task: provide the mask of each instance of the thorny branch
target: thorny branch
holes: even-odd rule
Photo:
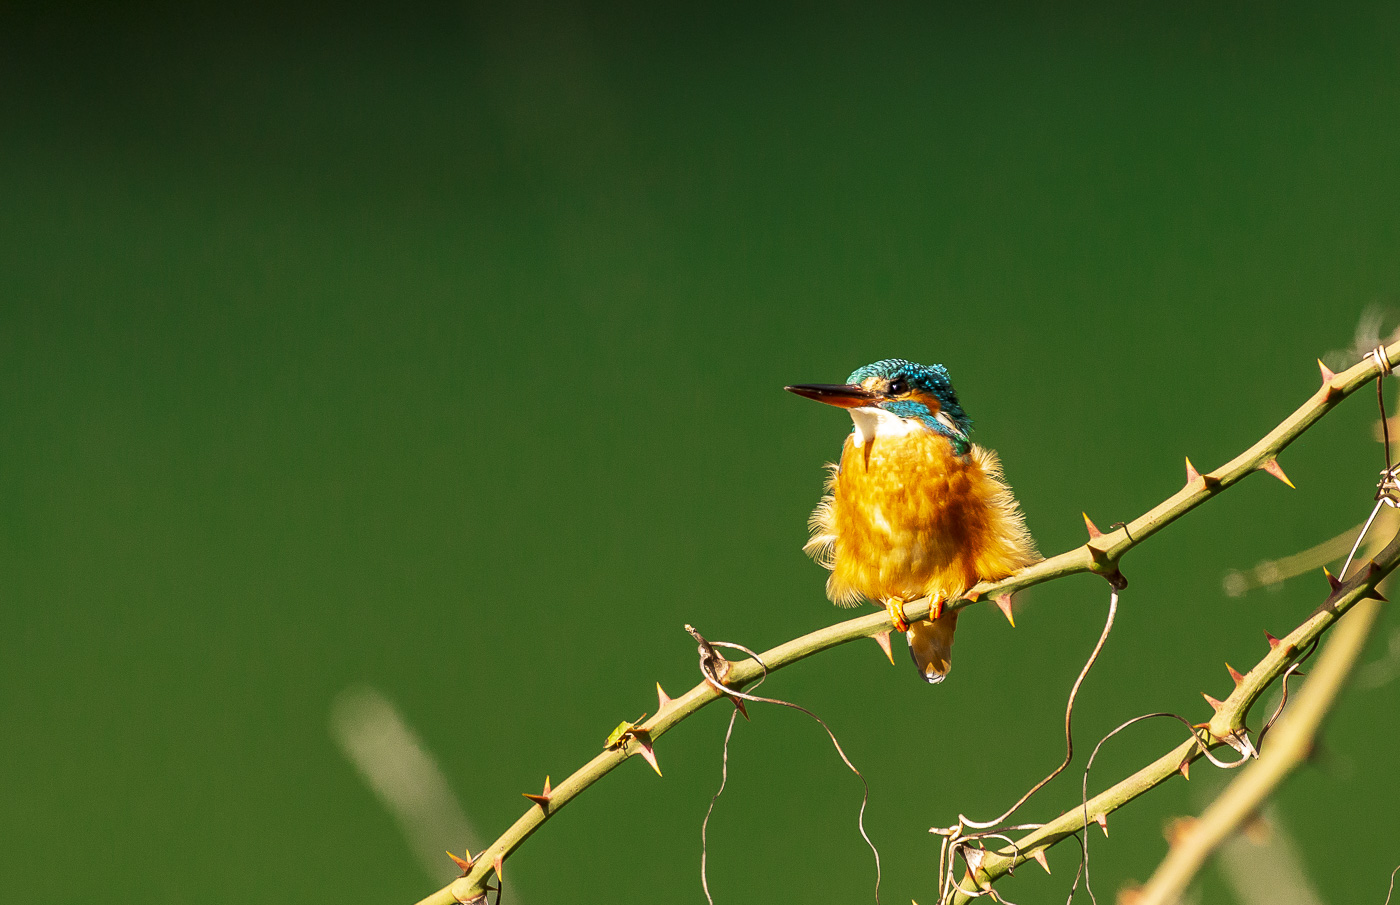
[[[1356,611],[1335,631],[1295,707],[1287,713],[1266,749],[1263,739],[1287,702],[1287,679],[1307,654],[1294,663],[1283,676],[1283,696],[1274,714],[1259,733],[1260,760],[1232,782],[1198,818],[1183,819],[1180,830],[1171,835],[1171,849],[1145,885],[1125,895],[1133,905],[1168,905],[1177,901],[1211,854],[1259,810],[1280,784],[1310,756],[1318,731],[1355,667],[1379,615],[1379,600],[1367,599],[1355,607]],[[1400,483],[1393,460],[1383,380],[1375,381],[1382,441],[1386,462],[1375,496],[1376,504],[1364,522],[1337,576],[1343,580],[1383,506],[1400,507]]]
[[[1355,605],[1365,599],[1379,597],[1376,586],[1400,564],[1400,536],[1396,537],[1351,579],[1339,585],[1309,618],[1282,639],[1270,639],[1270,651],[1247,673],[1240,676],[1231,695],[1221,702],[1211,702],[1216,708],[1215,716],[1192,738],[1105,791],[997,851],[988,851],[977,857],[977,868],[954,889],[948,900],[957,905],[984,894],[991,884],[1025,861],[1058,842],[1083,830],[1089,823],[1102,820],[1105,826],[1107,815],[1175,775],[1211,748],[1248,743],[1246,721],[1251,706],[1273,682],[1292,670],[1300,654]]]
[[[1259,441],[1225,465],[1202,474],[1188,464],[1187,485],[1150,510],[1127,524],[1103,534],[1085,517],[1091,536],[1089,542],[1029,567],[1004,580],[978,583],[962,600],[948,602],[945,608],[957,609],[981,599],[1007,598],[1015,591],[1067,575],[1093,571],[1115,583],[1122,582],[1118,562],[1130,550],[1193,509],[1255,471],[1264,470],[1282,477],[1275,457],[1351,393],[1387,371],[1379,358],[1400,362],[1400,341],[1379,348],[1381,355],[1367,357],[1338,375],[1322,368],[1322,385],[1307,401]],[[661,692],[661,706],[656,714],[619,743],[604,750],[559,785],[532,799],[537,802],[469,865],[463,877],[423,899],[418,905],[441,905],[479,901],[496,867],[559,809],[613,769],[703,707],[719,699],[721,694],[703,681],[675,700]],[[835,646],[892,629],[889,613],[878,613],[848,620],[786,642],[761,654],[771,672]],[[741,688],[755,681],[764,670],[752,659],[733,663],[723,681],[727,688]],[[1198,747],[1194,738],[1158,762],[1169,769],[1124,801],[1157,784],[1175,772],[1182,759],[1193,757]],[[989,854],[979,874],[1000,876],[1011,856]],[[930,601],[925,599],[906,604],[903,615],[911,621],[928,617]],[[1032,833],[1042,849],[1057,832],[1063,817]],[[1090,802],[1091,814],[1112,803],[1104,793]],[[1373,577],[1368,570],[1347,584],[1359,587]],[[1294,631],[1309,629],[1325,612]],[[1023,840],[1020,847],[1022,861],[1028,847]],[[1213,731],[1221,717],[1220,712],[1212,722]]]
[[[1392,497],[1389,509],[1383,511],[1378,507],[1364,523],[1356,525],[1313,547],[1273,560],[1262,561],[1248,571],[1232,570],[1223,578],[1224,591],[1231,597],[1239,597],[1251,589],[1265,587],[1275,590],[1286,580],[1313,571],[1339,559],[1349,550],[1348,562],[1373,522],[1379,534],[1389,535],[1400,529],[1400,509],[1394,508],[1400,501]],[[1380,418],[1376,424],[1375,439],[1382,444],[1387,466],[1378,485],[1377,503],[1396,485],[1396,470],[1391,463],[1397,451],[1392,429],[1400,431],[1400,415],[1388,416],[1384,399],[1383,380],[1376,380],[1376,387]],[[1377,332],[1378,323],[1367,313],[1358,326],[1356,350],[1371,350],[1367,355],[1373,357],[1384,356]],[[1342,567],[1338,574],[1345,578],[1346,569]],[[1378,363],[1391,363],[1387,357],[1383,362],[1377,357]],[[1391,337],[1400,337],[1399,329]]]
[[[1013,858],[1019,860],[1020,845],[1004,834],[1011,831],[1040,829],[1044,824],[999,825],[1032,796],[1062,772],[1072,760],[1073,746],[1070,720],[1080,685],[1099,655],[1112,627],[1118,601],[1118,592],[1115,588],[1111,593],[1108,619],[1099,640],[1071,690],[1066,709],[1066,758],[1048,777],[1039,782],[1020,798],[1012,808],[993,821],[976,822],[960,814],[958,824],[948,827],[932,827],[930,832],[943,837],[940,847],[937,900],[944,903],[959,890],[955,877],[958,857],[974,873],[987,856],[986,844],[987,840],[1002,840],[1010,846]],[[1082,825],[1088,826],[1088,777],[1098,753],[1107,742],[1129,727],[1149,719],[1167,717],[1182,723],[1194,737],[1201,728],[1178,714],[1158,712],[1139,716],[1126,721],[1101,738],[1092,751],[1085,766],[1081,782],[1081,803]],[[1200,753],[1215,766],[1224,769],[1232,769],[1245,763],[1255,752],[1246,735],[1238,735],[1223,740],[1241,753],[1241,760],[1229,763],[1221,761],[1212,754],[1204,741],[1200,742]],[[1081,863],[1070,892],[1071,901],[1081,875],[1091,899],[1096,902],[1090,880],[1088,835],[1076,836],[1081,845]],[[1029,853],[1048,873],[1049,869],[1043,847]],[[998,901],[1005,901],[988,884],[973,896],[989,895]],[[1285,678],[1307,657],[1306,653],[1290,666]],[[1106,833],[1106,822],[1100,814],[1098,821]]]
[[[1174,837],[1169,853],[1146,884],[1130,899],[1136,905],[1168,905],[1175,902],[1212,852],[1257,811],[1280,783],[1308,757],[1321,722],[1332,706],[1361,653],[1379,613],[1379,600],[1370,599],[1363,601],[1333,634],[1311,674],[1296,705],[1283,717],[1257,762],[1246,768],[1185,831]]]

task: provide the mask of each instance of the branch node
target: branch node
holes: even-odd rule
[[[697,640],[700,663],[700,670],[708,683],[711,678],[716,684],[715,690],[725,695],[734,705],[747,721],[751,719],[742,699],[726,691],[728,687],[726,680],[734,664],[717,652],[712,644],[705,639],[694,627],[687,623],[683,628]]]
[[[966,845],[957,846],[967,866],[966,880],[971,882],[976,889],[991,891],[991,881],[982,870],[982,863],[986,854],[984,849]],[[982,872],[982,877],[977,875]]]
[[[1259,754],[1245,730],[1241,728],[1232,731],[1223,736],[1217,736],[1220,740],[1227,744],[1245,759],[1258,758]]]

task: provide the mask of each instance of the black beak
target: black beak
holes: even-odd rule
[[[858,385],[832,385],[810,384],[786,386],[786,390],[800,396],[831,405],[844,408],[856,408],[869,406],[881,397]]]

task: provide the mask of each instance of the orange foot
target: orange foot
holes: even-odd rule
[[[933,598],[931,604],[929,619],[931,621],[939,619],[943,614],[945,603],[944,598]]]
[[[904,618],[903,611],[903,601],[892,598],[885,601],[885,606],[891,618],[894,630],[903,633],[910,631],[910,623]]]

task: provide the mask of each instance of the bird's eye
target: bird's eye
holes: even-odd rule
[[[907,388],[906,381],[902,378],[895,378],[890,381],[886,390],[886,395],[891,396],[901,395],[906,392]]]

